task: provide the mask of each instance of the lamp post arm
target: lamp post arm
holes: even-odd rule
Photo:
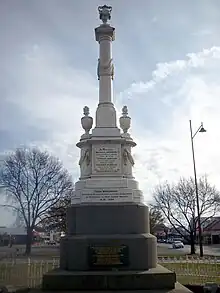
[[[192,131],[192,129],[191,130],[191,138],[194,139],[194,138],[200,130],[202,127],[202,125],[200,125],[198,129],[193,136]],[[191,124],[191,119],[190,121],[190,126]],[[192,125],[191,127],[192,128]]]

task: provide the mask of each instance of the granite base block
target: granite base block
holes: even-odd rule
[[[112,204],[108,204],[72,205],[67,208],[67,235],[90,235],[97,234],[101,235],[112,234],[132,234],[134,233],[139,234],[146,233],[150,233],[149,218],[149,209],[146,205],[142,204],[134,204],[122,203]]]
[[[174,289],[167,289],[151,290],[147,290],[147,293],[191,293],[194,291],[190,291],[188,288],[177,282]],[[92,292],[105,293],[128,293],[128,290],[111,290],[105,291],[102,290],[98,291],[94,291]],[[146,293],[146,290],[129,290],[129,293]],[[28,291],[31,293],[39,293],[43,291],[36,289],[32,289]],[[83,291],[79,290],[81,291],[69,291],[69,293],[71,292],[76,293],[78,292],[83,293],[89,293],[92,291]],[[48,291],[48,293],[52,293],[55,291]],[[61,293],[62,293],[66,291],[58,291]]]
[[[111,235],[85,235],[67,236],[62,238],[60,245],[60,268],[64,270],[73,271],[88,271],[92,269],[89,264],[88,259],[88,248],[90,245],[113,246],[120,246],[124,245],[128,247],[129,251],[129,264],[125,267],[123,267],[123,270],[128,270],[132,271],[136,270],[141,271],[150,269],[156,267],[157,261],[157,252],[156,239],[153,235],[149,234],[136,234],[120,235],[115,234]]]
[[[175,288],[170,290],[171,289],[151,290],[147,290],[147,293],[191,293],[195,291],[193,291],[177,282],[175,284]],[[10,288],[9,289],[7,285],[6,289],[4,286],[3,291],[5,288],[5,292],[13,293],[17,292],[18,293],[35,293],[46,292],[39,288],[18,288],[14,286],[10,286]],[[128,290],[97,290],[92,292],[105,293],[128,293]],[[146,293],[146,290],[129,290],[129,293]],[[74,293],[80,292],[81,293],[90,293],[91,291],[80,290],[78,291],[68,291],[69,293],[73,292]],[[54,293],[54,289],[53,291],[47,291],[47,293]],[[62,290],[63,291],[56,291],[62,293],[67,292]],[[203,289],[201,285],[201,290],[199,290],[203,293]]]
[[[86,272],[78,271],[66,271],[59,269],[54,270],[46,273],[43,277],[42,289],[48,291],[93,290],[155,290],[174,289],[176,280],[176,274],[161,266],[157,264],[157,267],[146,271],[84,271]]]

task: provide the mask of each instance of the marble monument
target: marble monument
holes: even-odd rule
[[[60,268],[45,275],[43,279],[43,290],[77,290],[146,289],[174,289],[176,279],[175,274],[157,264],[157,257],[156,238],[150,234],[148,208],[143,202],[143,196],[133,175],[132,170],[135,162],[132,153],[132,149],[136,144],[129,133],[131,122],[127,106],[123,107],[119,123],[121,130],[117,125],[116,112],[113,101],[112,85],[114,77],[114,67],[112,55],[112,43],[115,39],[115,28],[110,25],[112,7],[105,5],[98,8],[101,23],[95,30],[95,38],[99,45],[99,55],[97,69],[97,76],[99,84],[99,101],[96,112],[94,129],[88,106],[84,106],[81,124],[84,131],[77,146],[80,150],[79,166],[80,170],[80,177],[75,186],[75,191],[69,208],[67,212],[67,235],[61,240],[60,251]]]
[[[112,43],[115,39],[115,28],[110,26],[107,22],[110,18],[111,7],[106,6],[99,7],[100,18],[103,23],[95,29],[95,36],[96,40],[99,44],[99,54],[97,70],[97,75],[99,82],[99,103],[96,112],[95,126],[92,130],[93,123],[93,119],[89,114],[89,110],[88,106],[84,106],[84,116],[81,120],[82,127],[85,131],[77,145],[81,150],[81,156],[79,161],[80,169],[80,179],[75,185],[75,193],[72,199],[72,204],[97,203],[141,203],[143,200],[142,192],[139,190],[137,181],[133,178],[132,169],[134,162],[130,149],[136,145],[128,132],[131,123],[131,119],[128,115],[128,110],[125,105],[122,110],[122,116],[119,118],[121,131],[117,126],[116,111],[112,99],[112,83],[114,76],[114,67],[111,48]]]

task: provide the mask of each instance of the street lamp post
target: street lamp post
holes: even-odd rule
[[[197,177],[195,159],[194,146],[194,142],[193,140],[197,133],[199,132],[203,133],[206,132],[206,131],[203,126],[203,122],[198,129],[193,136],[192,128],[192,124],[191,120],[189,120],[190,124],[190,132],[192,151],[193,163],[194,173],[195,187],[196,197],[197,215],[198,226],[199,238],[200,256],[201,257],[203,257],[203,251],[202,234],[201,221],[200,214],[200,210],[199,197],[198,190]]]

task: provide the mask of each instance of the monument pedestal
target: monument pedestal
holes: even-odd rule
[[[80,271],[105,269],[106,270],[114,268],[126,270],[147,270],[156,267],[157,260],[156,239],[153,235],[149,234],[149,224],[148,207],[143,204],[121,204],[114,204],[72,205],[68,210],[67,217],[68,235],[62,239],[60,250],[60,268],[66,270]],[[124,255],[126,263],[120,262],[120,253]]]
[[[101,290],[105,291],[110,290],[160,290],[171,290],[175,288],[176,277],[174,273],[159,265],[157,267],[146,271],[68,271],[59,269],[49,272],[43,276],[43,290],[54,291],[62,291],[69,290],[67,291],[84,290],[97,290],[97,291]]]
[[[60,250],[60,268],[44,275],[43,280],[43,290],[147,290],[172,289],[175,287],[176,277],[175,273],[171,272],[157,264],[156,237],[149,233],[149,222],[148,207],[143,204],[125,204],[120,203],[116,204],[71,205],[68,210],[67,217],[68,235],[62,239]]]
[[[155,240],[152,235],[148,234],[137,235],[135,234],[114,234],[110,235],[84,235],[68,237],[61,242],[61,255],[60,268],[62,269],[75,271],[98,270],[111,270],[115,268],[118,270],[146,270],[156,266],[156,261],[155,257],[156,251],[156,245],[154,245]]]

